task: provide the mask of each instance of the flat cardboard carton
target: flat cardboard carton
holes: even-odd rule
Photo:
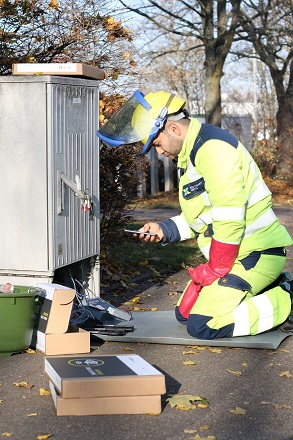
[[[73,302],[75,295],[75,290],[69,288],[61,285],[55,284],[39,283],[37,286],[43,290],[38,297],[35,315],[35,325],[31,345],[38,350],[47,355],[57,355],[79,353],[90,353],[90,333],[69,324]]]
[[[161,395],[133,396],[129,396],[86,398],[61,398],[54,386],[52,382],[49,383],[50,389],[56,410],[57,416],[74,416],[97,415],[132,414],[161,414]]]
[[[160,395],[166,393],[165,382],[165,376],[159,371],[138,355],[116,355],[56,357],[45,357],[45,371],[51,381],[63,399],[71,399],[132,396]]]
[[[107,79],[107,76],[105,71],[96,67],[91,66],[81,63],[21,63],[17,64],[13,64],[12,70],[13,75],[51,75],[74,76],[87,78],[100,80]]]

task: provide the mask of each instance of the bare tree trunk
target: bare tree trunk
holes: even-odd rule
[[[222,67],[219,62],[215,57],[211,57],[211,53],[206,58],[205,64],[206,70],[205,84],[206,94],[205,108],[206,122],[213,125],[221,127],[221,87],[220,83],[222,75]],[[208,49],[210,53],[212,51]]]
[[[223,67],[233,41],[238,22],[238,12],[241,4],[241,0],[234,1],[232,9],[230,12],[230,20],[228,18],[227,4],[226,0],[219,0],[215,2],[212,0],[203,0],[201,4],[202,6],[202,23],[204,35],[205,51],[205,59],[206,77],[205,81],[206,101],[205,106],[206,122],[217,126],[221,126],[221,88],[220,84],[223,73]],[[230,22],[230,28],[226,25]]]
[[[280,151],[278,164],[277,165],[277,174],[280,179],[293,180],[293,129],[292,125],[293,115],[293,64],[291,61],[289,81],[286,90],[284,86],[284,79],[282,74],[275,70],[271,72],[273,80],[275,85],[278,103],[278,109],[276,117],[277,121],[277,134],[279,150]]]

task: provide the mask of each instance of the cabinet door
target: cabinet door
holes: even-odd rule
[[[46,149],[46,88],[44,83],[31,83],[3,77],[0,83],[0,106],[1,110],[0,127],[0,166],[1,186],[0,190],[1,228],[1,236],[0,269],[2,273],[38,273],[48,270],[47,200]]]
[[[98,128],[98,88],[86,85],[48,84],[48,173],[49,190],[48,194],[49,254],[50,268],[55,269],[89,257],[99,253],[99,150],[96,132]],[[82,203],[73,190],[64,183],[62,185],[62,211],[58,213],[57,201],[60,196],[58,181],[58,177],[61,172],[75,184],[78,178],[82,190],[87,190],[91,195],[93,203],[93,216],[90,215],[90,211],[82,211]]]

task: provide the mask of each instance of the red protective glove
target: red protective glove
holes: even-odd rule
[[[197,284],[201,286],[206,286],[211,284],[217,279],[223,277],[229,273],[236,259],[238,253],[239,245],[237,244],[229,244],[220,242],[212,238],[209,257],[209,262],[205,264],[200,265],[194,269],[190,268],[188,269],[191,279]]]
[[[200,289],[201,291],[201,286],[192,282],[190,282],[189,286],[186,288],[179,306],[178,307],[180,313],[183,317],[187,319],[193,306],[195,303],[199,295]]]

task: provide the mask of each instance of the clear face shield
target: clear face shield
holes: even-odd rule
[[[158,116],[154,117],[151,106],[144,98],[144,96],[138,89],[134,94],[105,124],[101,129],[97,131],[97,136],[109,146],[119,146],[125,144],[130,144],[141,141],[144,145],[142,152],[142,154],[146,154],[152,146],[152,142],[164,125],[168,111],[168,102],[161,110]]]
[[[132,97],[119,109],[116,112],[97,132],[97,136],[105,142],[109,146],[119,146],[125,144],[129,144],[137,142],[147,137],[152,127],[153,122],[152,118],[151,105],[144,99],[144,95],[140,91],[136,91]]]

